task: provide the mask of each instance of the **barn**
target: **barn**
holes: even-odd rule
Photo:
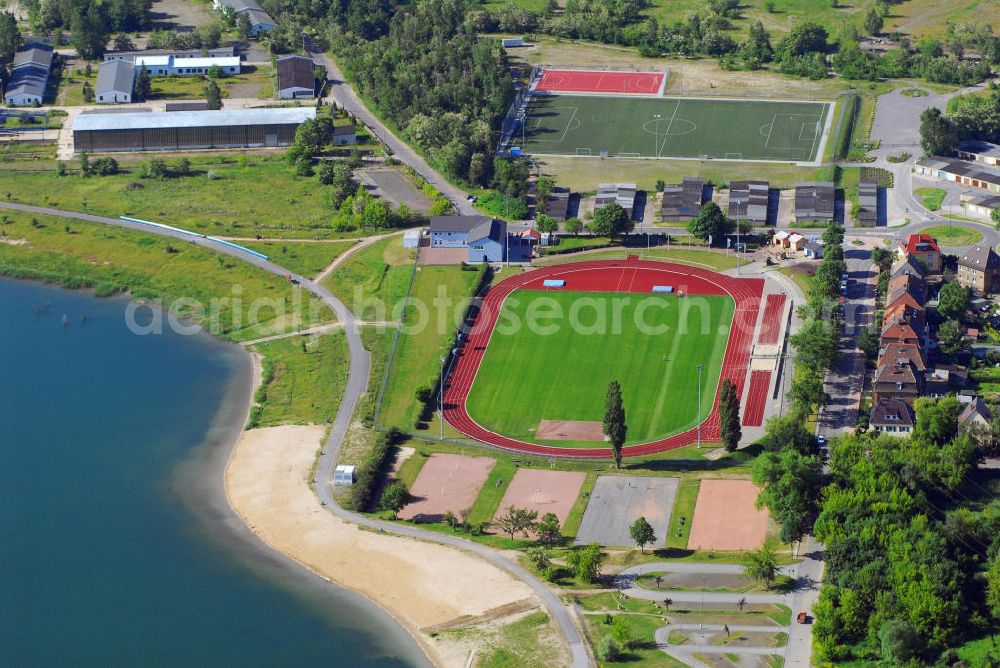
[[[72,125],[75,151],[107,152],[120,151],[193,150],[198,149],[276,147],[293,145],[298,126],[307,119],[315,118],[316,108],[278,108],[274,109],[243,109],[208,111],[190,111],[143,113],[79,114]]]
[[[278,58],[276,65],[278,86],[278,98],[285,99],[311,98],[315,96],[315,64],[312,58],[295,55]]]

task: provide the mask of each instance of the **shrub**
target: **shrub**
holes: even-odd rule
[[[165,178],[169,172],[166,161],[160,158],[151,158],[142,162],[139,168],[139,176],[144,179],[155,178]]]
[[[100,176],[107,176],[115,174],[119,171],[119,166],[116,160],[111,157],[104,157],[94,160],[91,164],[91,173]]]
[[[403,435],[395,428],[385,433],[378,433],[374,445],[365,459],[358,468],[356,481],[352,488],[351,503],[353,509],[362,512],[367,510],[371,505],[377,484],[386,466],[391,446],[400,441]]]
[[[595,650],[595,654],[600,661],[611,662],[617,661],[621,656],[621,649],[616,640],[609,634],[602,637]]]

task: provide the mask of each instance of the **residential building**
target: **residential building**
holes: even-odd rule
[[[890,324],[905,323],[909,323],[918,334],[923,335],[927,332],[926,323],[925,312],[922,307],[915,307],[906,302],[911,297],[907,294],[905,297],[890,304],[885,310],[883,314],[883,332]]]
[[[927,362],[922,349],[919,345],[900,343],[890,343],[881,349],[879,357],[880,363],[884,360],[897,360],[904,359],[911,363],[918,372],[923,373],[927,370]]]
[[[215,8],[224,13],[234,15],[245,12],[251,20],[251,35],[255,37],[262,33],[270,33],[275,26],[274,20],[265,12],[261,8],[256,0],[212,0]]]
[[[914,172],[918,175],[956,183],[981,189],[1000,194],[1000,172],[984,166],[980,163],[973,164],[949,158],[937,157],[928,157],[914,164]]]
[[[835,219],[835,205],[836,191],[833,182],[806,182],[797,184],[795,190],[795,220],[801,222],[829,222]]]
[[[316,108],[291,108],[137,113],[79,114],[73,121],[74,148],[78,152],[84,150],[95,152],[275,147],[293,145],[298,126],[307,119],[315,118]]]
[[[631,218],[634,209],[637,187],[635,183],[604,183],[598,185],[595,200],[595,209],[611,203],[616,203],[624,209]]]
[[[278,95],[279,99],[294,99],[311,98],[315,96],[315,71],[316,65],[311,57],[296,55],[289,55],[277,59],[276,67]]]
[[[895,278],[901,275],[909,275],[922,280],[927,273],[926,268],[912,258],[906,257],[897,260],[893,263],[890,275],[890,279]]]
[[[95,86],[95,102],[100,104],[117,103],[131,103],[136,72],[134,64],[127,60],[119,59],[105,61],[99,65],[97,78]]]
[[[880,340],[880,346],[885,347],[892,343],[922,345],[924,340],[924,331],[917,328],[919,324],[905,318],[888,322],[883,325]]]
[[[974,440],[983,441],[991,438],[991,430],[992,414],[982,397],[976,396],[965,407],[958,416],[958,428],[960,433],[969,433]]]
[[[684,177],[681,184],[669,184],[665,186],[662,195],[661,222],[685,222],[694,219],[699,213],[703,201],[704,181],[701,177]]]
[[[909,235],[906,240],[899,243],[896,253],[898,258],[912,258],[917,261],[926,269],[927,273],[940,273],[942,264],[942,255],[937,243],[930,235],[920,233]]]
[[[51,46],[38,42],[33,42],[24,45],[15,53],[4,92],[4,102],[10,106],[40,106],[44,101],[46,89],[51,74],[54,52]]]
[[[997,291],[1000,284],[1000,256],[988,245],[978,245],[969,248],[958,260],[958,268],[956,279],[959,284],[984,293],[992,293]]]
[[[893,303],[902,297],[903,294],[910,294],[916,303],[922,305],[926,305],[926,287],[922,278],[906,273],[901,273],[890,278],[887,287],[887,292],[886,299],[889,304]]]
[[[823,245],[819,242],[806,239],[802,245],[802,251],[806,257],[819,260],[823,258]]]
[[[868,424],[872,430],[893,435],[907,435],[912,431],[915,424],[915,416],[912,408],[905,401],[898,399],[881,400],[873,406]]]
[[[994,144],[986,141],[976,140],[966,140],[959,143],[956,151],[957,155],[960,159],[992,166],[996,167],[1000,165],[1000,145]]]
[[[501,262],[506,258],[507,235],[506,224],[502,221],[495,220],[488,216],[473,216],[454,215],[431,217],[429,227],[431,248],[468,248],[468,263],[488,262]]]
[[[769,219],[769,212],[770,190],[768,181],[734,181],[730,184],[729,203],[729,217],[734,220],[742,220],[761,225],[766,224]]]
[[[924,374],[916,370],[908,359],[891,360],[883,358],[876,370],[872,388],[872,400],[874,405],[886,400],[901,400],[912,406],[914,400],[923,394],[923,386]]]
[[[879,216],[879,204],[878,187],[874,181],[860,180],[858,187],[858,222],[861,227],[874,227],[878,224]]]

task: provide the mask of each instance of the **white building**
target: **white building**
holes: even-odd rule
[[[136,72],[134,64],[127,60],[111,60],[99,64],[98,75],[95,87],[95,101],[100,104],[119,103],[131,103]]]
[[[171,55],[161,56],[163,55],[149,56],[137,55],[134,60],[136,68],[142,67],[146,69],[150,76],[189,76],[206,75],[211,67],[217,67],[225,74],[240,74],[240,57],[176,58]]]
[[[355,474],[355,466],[351,465],[338,465],[335,469],[333,481],[335,485],[353,485]]]

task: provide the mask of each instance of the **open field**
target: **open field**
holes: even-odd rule
[[[182,297],[205,306],[206,312],[200,315],[187,310],[216,335],[229,340],[249,340],[333,320],[333,316],[325,306],[285,280],[239,261],[181,241],[89,222],[3,211],[0,216],[0,273],[13,277],[38,279],[72,288],[92,288],[99,296],[128,291],[136,299],[160,299],[165,307]],[[241,286],[243,296],[271,298],[281,308],[257,308],[253,298],[233,300],[233,285]],[[256,311],[257,326],[251,325],[251,308]],[[217,315],[213,318],[211,312],[213,304]]]
[[[628,529],[639,517],[644,517],[654,529],[656,539],[654,546],[664,544],[678,485],[678,479],[634,476],[600,475],[597,480],[586,507],[581,525],[575,540],[580,544],[595,542],[609,546],[635,546]]]
[[[744,160],[803,161],[813,160],[820,145],[830,105],[816,102],[791,102],[678,98],[637,98],[558,95],[544,95],[532,97],[525,123],[523,147],[528,154],[557,155],[630,155],[636,157],[702,157]],[[511,143],[520,144],[522,138],[515,133]]]
[[[754,505],[759,491],[750,480],[728,480],[702,479],[693,518],[688,546],[692,549],[713,550],[751,550],[761,548],[767,535],[769,516],[768,510],[758,510]]]
[[[638,255],[645,260],[659,260],[700,266],[718,271],[728,270],[736,267],[735,255],[699,249],[696,245],[692,247],[685,243],[678,243],[651,249],[626,247],[620,247],[579,254],[554,255],[535,262],[538,266],[544,266],[597,259],[624,258],[628,255]]]
[[[601,421],[607,384],[612,380],[620,381],[629,429],[627,443],[642,443],[674,434],[696,424],[698,401],[696,365],[703,363],[702,418],[709,412],[718,383],[734,308],[731,297],[713,296],[679,299],[676,295],[634,296],[621,306],[620,331],[593,330],[593,323],[610,323],[609,312],[623,296],[600,293],[517,290],[504,303],[500,322],[525,323],[531,313],[554,309],[569,319],[545,321],[548,333],[540,334],[540,327],[522,326],[506,333],[502,326],[495,329],[468,399],[468,412],[480,425],[501,435],[537,442],[534,433],[541,419]],[[557,441],[549,444],[606,447],[603,442],[572,443]]]
[[[441,521],[446,513],[450,512],[457,516],[463,516],[471,507],[496,461],[486,457],[468,457],[451,454],[436,454],[427,459],[410,491],[413,500],[398,515],[399,519],[425,521]]]
[[[192,172],[190,176],[177,178],[141,179],[131,171],[141,161],[152,156],[116,156],[126,172],[104,177],[81,178],[50,173],[3,173],[3,192],[10,201],[72,210],[114,217],[129,215],[186,228],[209,234],[240,236],[327,238],[339,236],[331,228],[331,213],[323,189],[314,177],[298,177],[283,156],[277,154],[241,156],[189,156]],[[208,178],[208,171],[214,172],[215,179]]]
[[[948,246],[965,246],[981,242],[983,237],[979,231],[962,225],[940,225],[921,230],[922,233],[928,234],[937,240],[941,245]]]
[[[993,27],[994,31],[1000,30],[1000,16],[995,3],[978,0],[908,0],[897,5],[893,5],[890,13],[885,22],[884,32],[895,31],[904,32],[914,37],[931,36],[945,38],[949,24],[961,23],[987,24]]]
[[[388,319],[398,319],[413,268],[414,250],[402,248],[402,237],[397,235],[381,240],[354,254],[343,262],[323,283],[329,289],[350,308],[359,319],[373,321],[384,321]]]
[[[317,275],[339,256],[350,249],[355,244],[354,240],[318,243],[289,241],[240,241],[239,244],[270,256],[274,262],[299,275],[309,277]]]

